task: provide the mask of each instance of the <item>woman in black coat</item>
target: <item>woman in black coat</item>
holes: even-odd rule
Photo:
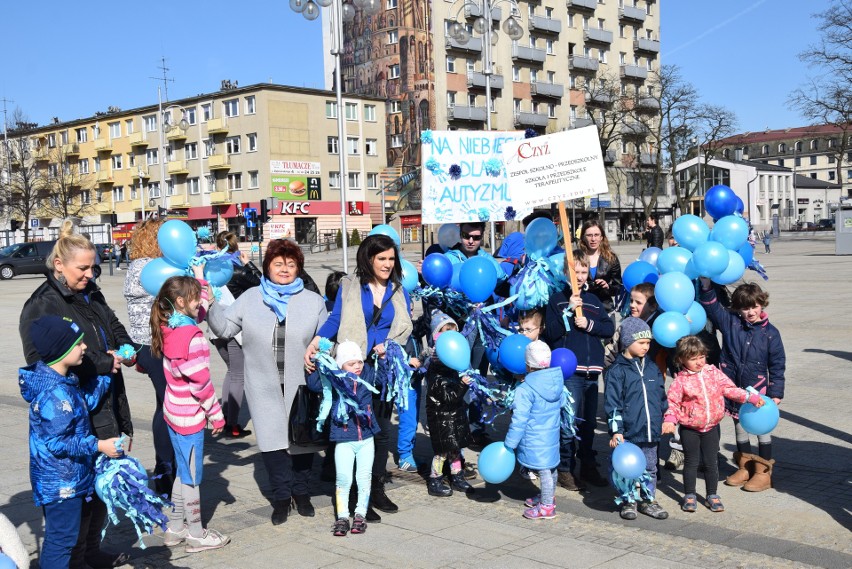
[[[612,251],[603,227],[597,219],[585,221],[580,232],[579,247],[583,254],[589,258],[590,273],[588,280],[588,290],[602,301],[608,313],[613,312],[616,302],[623,291],[622,272],[618,256]]]

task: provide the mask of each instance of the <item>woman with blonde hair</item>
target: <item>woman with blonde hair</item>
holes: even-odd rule
[[[47,259],[47,273],[45,282],[38,287],[26,302],[21,313],[19,330],[27,363],[31,364],[41,359],[30,337],[30,328],[33,322],[47,314],[71,319],[81,328],[87,349],[81,364],[71,369],[83,388],[100,375],[112,376],[110,386],[98,406],[89,410],[93,433],[100,441],[124,435],[133,438],[133,428],[120,364],[132,365],[135,360],[125,361],[114,352],[121,346],[133,343],[130,336],[106,301],[98,286],[93,282],[96,252],[93,243],[82,235],[74,233],[74,225],[66,219],[60,230],[60,235]],[[94,568],[115,567],[128,563],[129,555],[100,551],[101,531],[105,524],[107,513],[106,505],[95,495],[91,500],[84,503],[77,543],[72,551],[70,567],[82,567],[86,565]],[[131,445],[129,441],[124,447],[128,451]]]
[[[579,247],[582,252],[589,260],[589,269],[588,290],[602,301],[607,311],[612,312],[616,301],[623,290],[622,273],[619,258],[612,250],[602,224],[596,219],[591,219],[583,223],[579,238]]]

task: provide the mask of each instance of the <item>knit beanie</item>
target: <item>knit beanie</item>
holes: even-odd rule
[[[545,342],[538,340],[528,344],[525,351],[525,362],[528,367],[536,369],[545,369],[550,367],[551,359],[551,350]]]
[[[352,341],[347,340],[339,344],[336,351],[335,360],[340,369],[346,363],[354,361],[364,361],[364,357],[358,344]]]
[[[30,338],[42,361],[49,366],[58,363],[68,355],[74,347],[82,341],[84,334],[76,323],[70,319],[51,315],[46,315],[33,322],[30,328]]]
[[[439,332],[446,324],[453,324],[457,326],[456,322],[446,314],[439,310],[435,310],[432,315],[430,328],[434,339],[436,339]]]
[[[620,334],[619,343],[622,351],[639,339],[652,339],[652,333],[648,324],[642,319],[634,317],[628,317],[623,320],[619,329]]]

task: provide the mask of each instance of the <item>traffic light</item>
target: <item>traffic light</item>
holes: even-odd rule
[[[20,220],[12,219],[10,221],[11,231],[16,231],[20,228],[21,224]]]
[[[269,213],[269,204],[267,199],[261,199],[260,204],[260,213],[258,217],[261,223],[265,223],[269,221],[270,218]]]
[[[113,213],[111,214],[110,215],[110,225],[113,227],[117,226],[118,223],[117,214]]]

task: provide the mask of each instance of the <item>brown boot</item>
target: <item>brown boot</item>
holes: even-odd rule
[[[743,485],[743,490],[751,492],[758,492],[763,491],[772,487],[771,477],[773,466],[775,462],[773,459],[767,460],[755,455],[752,457],[753,463],[754,473],[750,480]]]
[[[752,476],[754,469],[753,463],[754,455],[746,453],[734,452],[734,462],[738,465],[738,470],[733,474],[729,476],[725,479],[724,483],[729,486],[739,487],[744,485]]]

